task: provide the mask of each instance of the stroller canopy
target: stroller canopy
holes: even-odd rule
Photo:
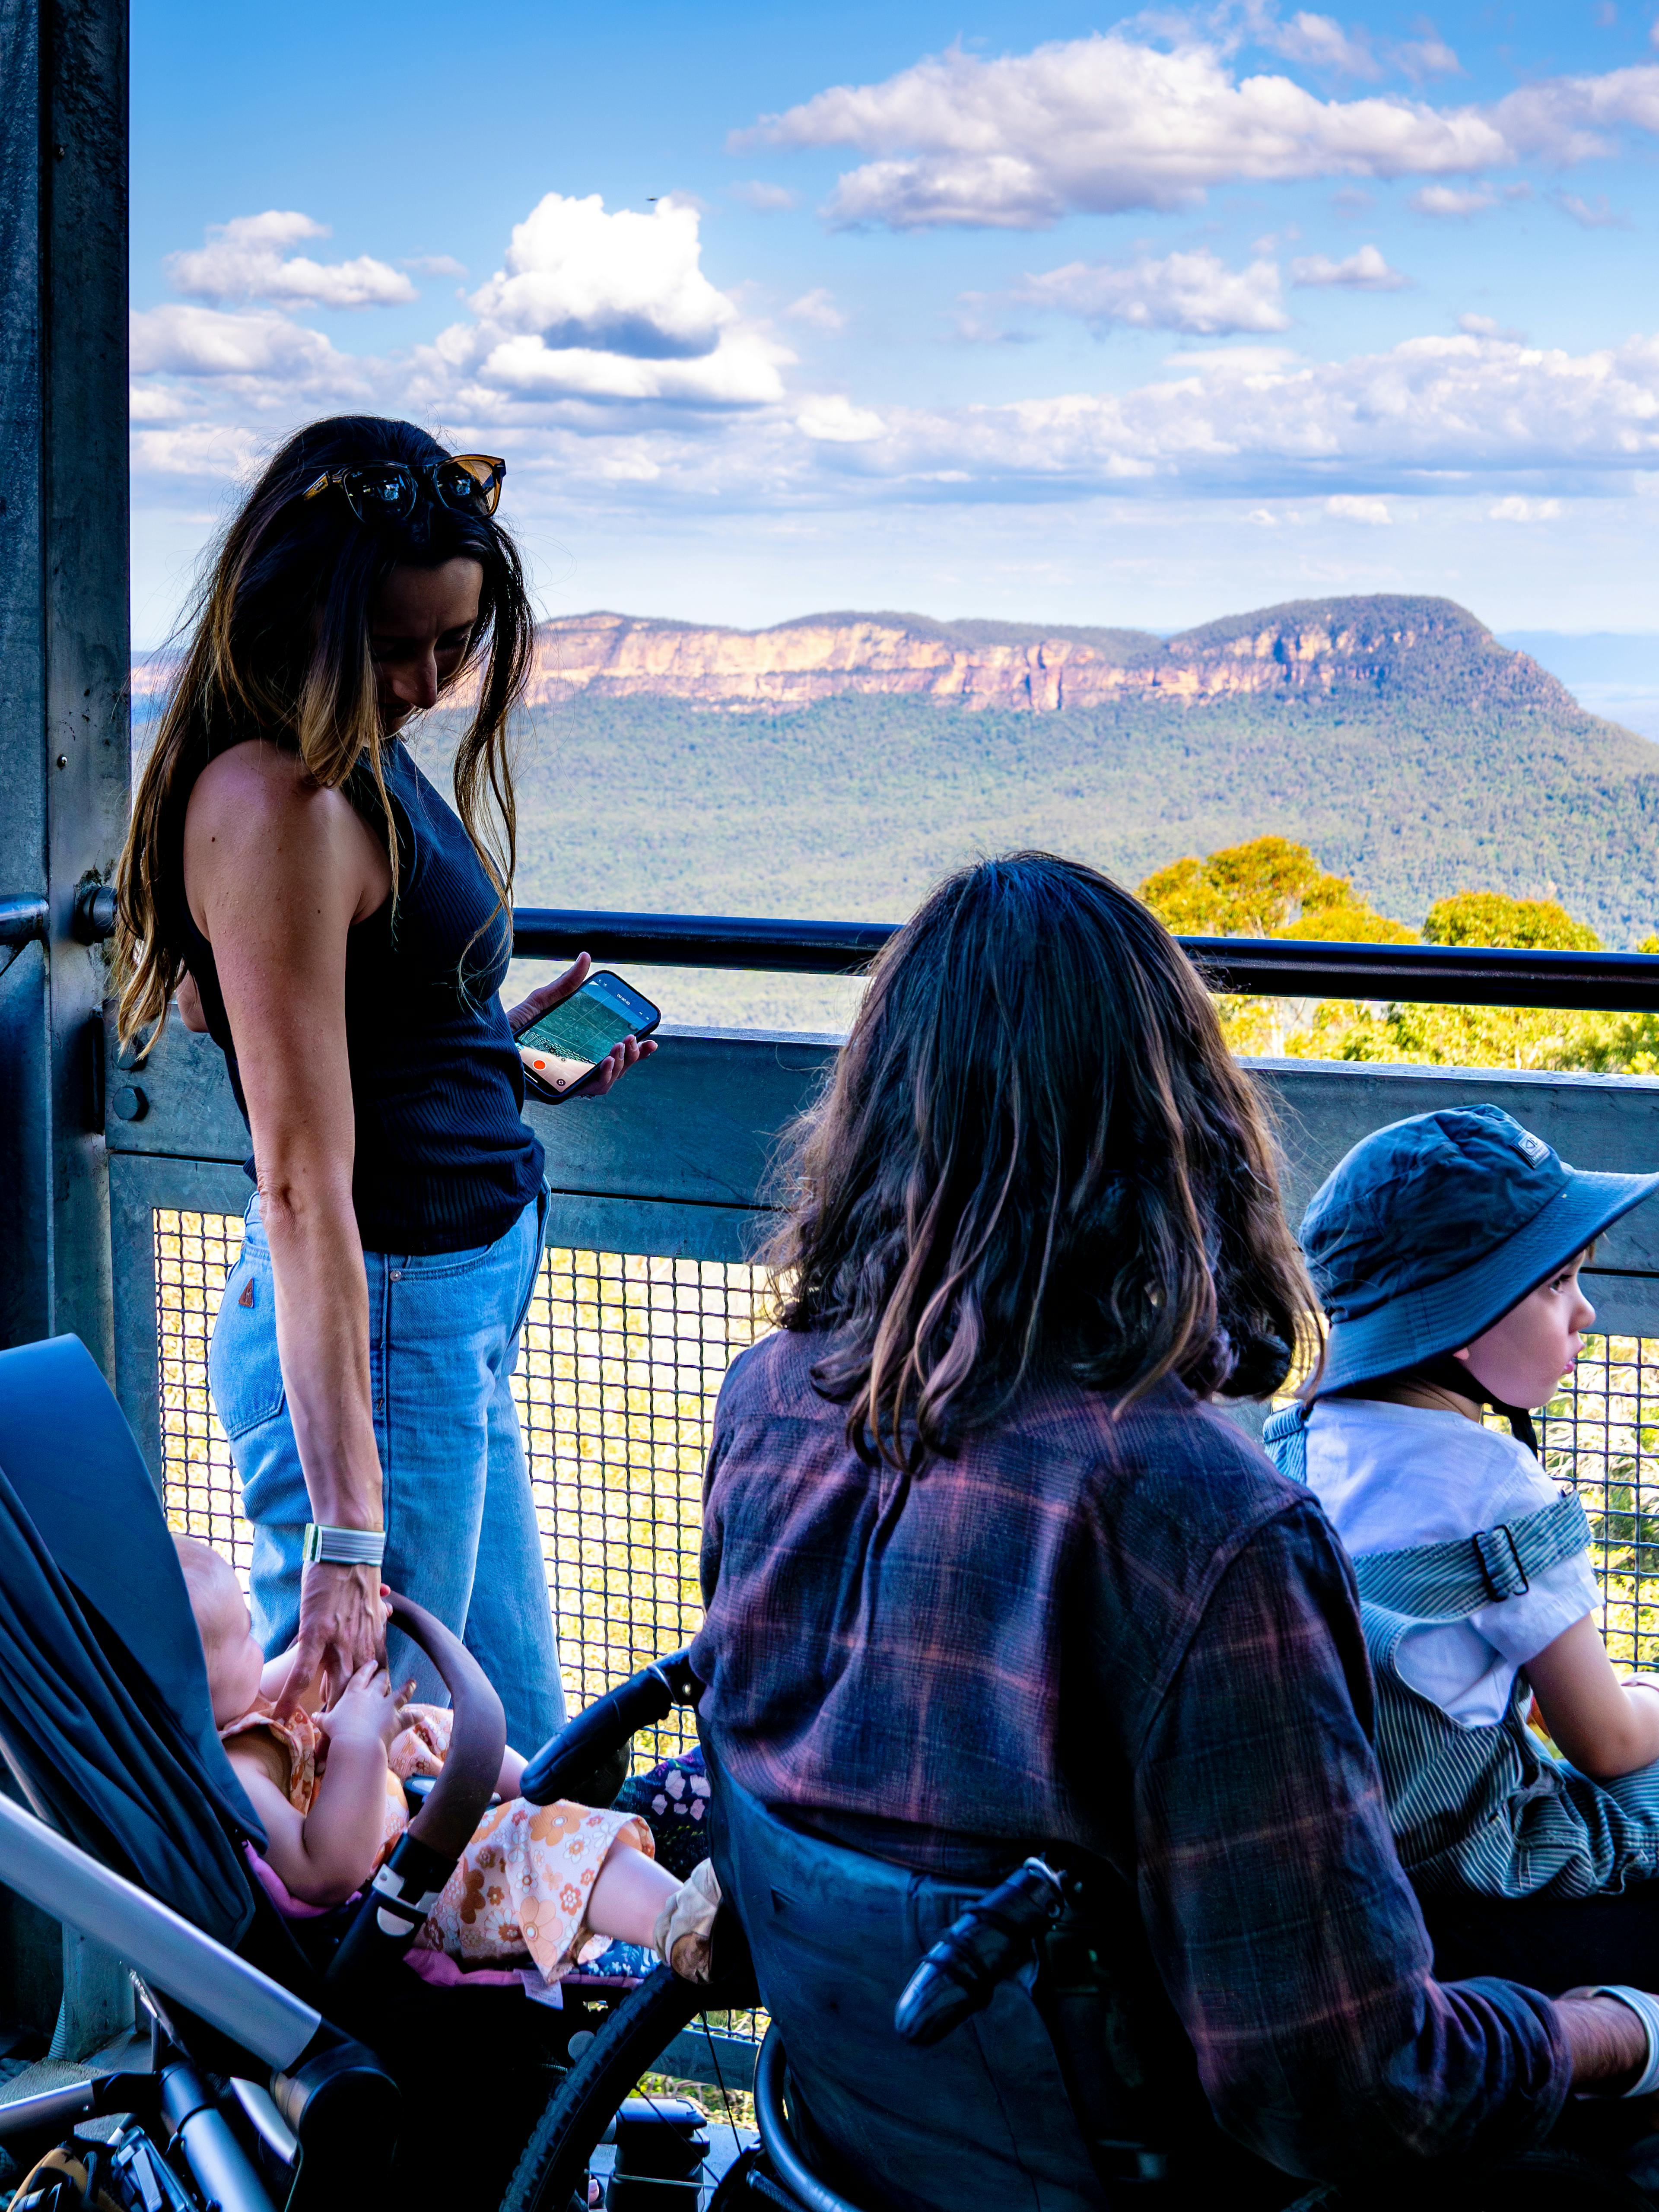
[[[246,1929],[254,1905],[236,1834],[263,1845],[264,1834],[218,1741],[198,1635],[166,1519],[136,1442],[101,1373],[78,1338],[67,1336],[0,1353],[0,1746],[33,1807],[64,1834],[221,1941],[234,1944]]]

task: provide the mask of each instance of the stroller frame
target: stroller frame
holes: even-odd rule
[[[454,1715],[448,1757],[390,1857],[358,1902],[298,1923],[283,1919],[244,1854],[264,1838],[218,1741],[201,1652],[173,1542],[130,1429],[85,1347],[68,1337],[0,1353],[0,1747],[28,1809],[0,1797],[0,1880],[134,1969],[155,2049],[149,2075],[123,2075],[88,2093],[0,2106],[0,2142],[32,2147],[44,2128],[92,2110],[149,2112],[190,2160],[190,2142],[228,2136],[266,2196],[299,2209],[394,2181],[497,2197],[579,2030],[598,2028],[626,1991],[585,1987],[560,2009],[531,2002],[521,1989],[429,1987],[403,1960],[494,1793],[506,1737],[500,1701],[460,1640],[418,1607],[394,1598],[393,1619],[425,1649],[449,1690]],[[428,2118],[430,2070],[441,2061],[444,2082],[485,2124],[398,2143],[398,2106]],[[203,2179],[204,2201],[230,2204],[222,2187]],[[252,2087],[228,2096],[220,2085],[239,2079]]]

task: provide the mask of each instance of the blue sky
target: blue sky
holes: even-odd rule
[[[1659,467],[1659,52],[1651,4],[1375,9],[1354,17],[1249,3],[1118,15],[1061,5],[949,11],[906,0],[817,10],[724,4],[471,9],[291,1],[279,10],[135,0],[133,74],[135,640],[158,641],[247,470],[298,422],[347,409],[404,413],[510,461],[505,501],[549,613],[597,607],[751,627],[833,606],[1172,629],[1285,598],[1374,590],[1448,592],[1501,630],[1655,631]]]

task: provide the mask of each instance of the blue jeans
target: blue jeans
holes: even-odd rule
[[[544,1190],[493,1245],[433,1256],[366,1253],[373,1413],[383,1477],[386,1581],[459,1633],[503,1698],[509,1741],[527,1754],[562,1727],[566,1715],[539,1533],[511,1385],[522,1323],[538,1270],[547,1208]],[[269,1654],[286,1649],[297,1637],[303,1534],[311,1510],[278,1359],[270,1255],[256,1194],[248,1205],[241,1256],[228,1279],[211,1341],[209,1373],[213,1405],[229,1439],[254,1537],[252,1576],[252,1632]],[[387,1653],[395,1680],[415,1676],[418,1698],[447,1703],[432,1666],[404,1637],[392,1636]]]

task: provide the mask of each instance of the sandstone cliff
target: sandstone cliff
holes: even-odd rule
[[[943,623],[906,614],[843,612],[810,617],[756,632],[639,619],[605,611],[561,618],[541,627],[530,697],[540,705],[584,692],[600,698],[675,697],[714,709],[762,711],[803,707],[842,693],[907,695],[959,705],[1049,711],[1139,697],[1188,705],[1237,695],[1305,694],[1318,698],[1432,690],[1442,698],[1472,692],[1534,706],[1571,708],[1567,693],[1526,656],[1509,652],[1468,611],[1445,599],[1376,595],[1292,603],[1218,622],[1165,639],[1150,633],[976,622]]]

